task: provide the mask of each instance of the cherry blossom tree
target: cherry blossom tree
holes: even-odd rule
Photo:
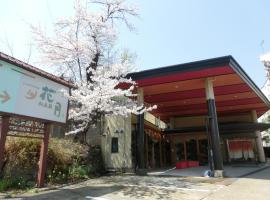
[[[119,55],[111,56],[117,42],[119,31],[117,28],[122,24],[126,25],[128,29],[133,30],[133,26],[129,21],[129,17],[138,15],[135,7],[130,5],[124,0],[102,0],[82,1],[76,0],[74,6],[74,12],[72,16],[58,20],[54,25],[54,33],[51,35],[47,34],[45,30],[40,27],[31,26],[36,43],[42,55],[42,61],[56,68],[59,75],[66,79],[73,81],[76,86],[72,91],[69,97],[71,103],[69,117],[72,121],[73,127],[69,134],[85,133],[91,125],[95,124],[103,116],[112,114],[117,115],[126,116],[132,113],[139,114],[155,108],[157,106],[151,106],[147,108],[143,105],[139,106],[136,103],[135,82],[127,78],[127,74],[135,70],[128,53],[125,52]]]
[[[260,60],[264,65],[267,72],[267,79],[266,83],[262,89],[262,90],[267,97],[269,98],[270,96],[269,84],[270,78],[270,52],[265,54],[264,54],[260,56]],[[267,129],[266,131],[262,132],[262,139],[266,145],[269,145],[270,141],[270,133]],[[270,121],[270,116],[268,111],[267,113],[262,116],[261,118],[262,122],[267,123],[269,123]]]
[[[260,56],[260,61],[263,62],[264,65],[267,71],[268,80],[270,77],[270,52],[266,54]]]
[[[112,115],[127,116],[132,113],[136,114],[140,114],[144,112],[149,111],[156,108],[156,106],[145,107],[142,105],[138,106],[134,98],[136,98],[136,94],[134,94],[136,83],[129,78],[126,78],[127,73],[129,72],[129,68],[130,64],[125,60],[121,63],[110,66],[111,70],[106,66],[100,66],[96,69],[91,69],[92,76],[91,77],[91,81],[84,81],[80,83],[79,89],[74,90],[70,98],[71,102],[76,106],[70,110],[70,118],[77,122],[79,122],[74,130],[68,133],[69,134],[83,132],[88,129],[91,125],[101,119],[102,116],[107,115]],[[121,89],[118,84],[122,84],[126,89]]]

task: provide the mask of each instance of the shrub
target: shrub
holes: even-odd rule
[[[40,147],[40,140],[31,139],[17,138],[12,137],[14,138],[8,138],[6,144],[5,152],[4,173],[4,177],[18,176],[22,175],[24,178],[29,179],[33,178],[36,175],[38,168],[39,151]]]
[[[100,148],[96,147],[91,147],[74,142],[70,140],[51,138],[49,142],[47,165],[47,181],[50,183],[61,183],[89,177],[98,175],[102,173],[103,167]],[[20,184],[35,181],[37,176],[39,155],[40,153],[41,140],[25,138],[16,138],[12,137],[7,139],[5,152],[4,167],[2,178],[2,182],[0,182],[0,188],[7,189],[11,187],[16,188],[14,182],[20,180]],[[12,179],[9,177],[15,177]],[[20,179],[16,178],[16,177],[20,177]]]
[[[69,175],[72,180],[81,179],[89,178],[90,172],[90,167],[85,165],[79,165],[76,164],[72,165],[69,169]]]
[[[14,178],[8,177],[9,178],[5,178],[1,180],[0,181],[0,192],[6,191],[7,190],[11,188],[18,189],[25,189],[30,186],[28,182],[24,179],[22,177],[18,178]]]

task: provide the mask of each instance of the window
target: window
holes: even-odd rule
[[[111,146],[111,153],[118,153],[118,138],[117,137],[113,137],[112,139]]]

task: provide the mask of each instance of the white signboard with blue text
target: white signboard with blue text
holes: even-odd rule
[[[3,61],[0,61],[0,112],[8,113],[32,117],[56,122],[65,123],[66,121],[68,105],[68,100],[63,91],[65,91],[68,93],[69,88],[65,86],[25,70],[21,68]]]

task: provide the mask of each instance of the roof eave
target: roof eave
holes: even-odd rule
[[[243,69],[235,59],[231,56],[230,55],[230,60],[229,64],[234,70],[252,89],[263,101],[268,107],[269,109],[270,107],[270,101],[268,99],[258,87],[254,82]]]
[[[143,79],[167,75],[172,74],[177,72],[192,71],[203,69],[211,67],[217,67],[223,65],[229,65],[249,86],[267,106],[270,110],[270,102],[268,99],[242,68],[233,57],[234,56],[230,55],[226,56],[215,58],[187,63],[169,66],[146,70],[138,72],[128,74],[127,76],[132,78],[134,81]]]
[[[206,68],[217,67],[224,65],[229,64],[232,57],[233,56],[222,56],[224,57],[220,57],[203,60],[186,63],[168,66],[151,69],[141,71],[128,74],[127,77],[131,77],[134,81],[147,78],[157,77],[163,75],[161,76],[172,74],[176,72],[181,72],[194,71]]]

